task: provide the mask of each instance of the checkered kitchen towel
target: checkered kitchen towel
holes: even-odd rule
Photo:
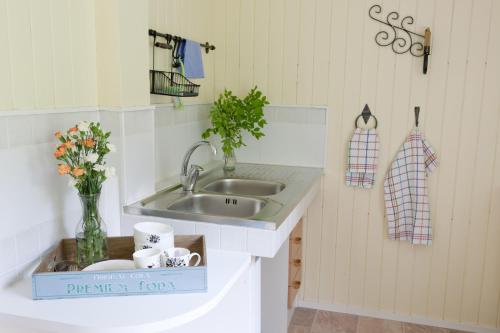
[[[346,185],[361,188],[372,188],[374,183],[378,157],[379,145],[379,138],[375,128],[370,129],[356,128],[349,143],[348,154],[347,168],[345,180]]]
[[[415,244],[431,245],[432,235],[430,221],[430,212],[426,181],[427,176],[438,166],[437,156],[432,148],[416,127],[410,134],[398,152],[385,178],[384,187],[384,192],[389,238],[395,240],[408,240]]]

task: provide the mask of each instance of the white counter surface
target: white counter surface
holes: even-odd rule
[[[112,297],[32,301],[31,296],[31,279],[25,279],[4,290],[0,291],[0,332],[8,332],[2,329],[6,325],[26,329],[35,329],[53,332],[91,333],[112,332],[128,333],[161,332],[188,323],[210,312],[224,297],[231,289],[241,275],[250,267],[251,259],[251,254],[218,250],[208,250],[208,293],[161,295]]]

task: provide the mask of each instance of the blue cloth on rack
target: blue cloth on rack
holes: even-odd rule
[[[183,60],[185,69],[185,77],[190,78],[198,79],[199,78],[204,78],[204,72],[201,51],[200,43],[190,40],[185,39],[181,44],[179,50],[180,55]]]

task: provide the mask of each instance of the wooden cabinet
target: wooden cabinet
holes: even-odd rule
[[[303,232],[303,223],[302,218],[291,233],[289,239],[289,252],[288,275],[288,308],[292,308],[296,297],[299,290],[301,286],[302,278],[302,254]]]

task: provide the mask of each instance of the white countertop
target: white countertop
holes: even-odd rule
[[[35,301],[31,299],[31,278],[25,279],[4,290],[0,290],[0,333],[3,323],[26,329],[30,328],[55,332],[90,333],[113,332],[128,333],[159,332],[179,326],[196,319],[207,313],[217,305],[231,289],[241,275],[250,267],[251,259],[251,254],[208,249],[208,293],[161,295],[109,297],[53,300],[41,300]]]

